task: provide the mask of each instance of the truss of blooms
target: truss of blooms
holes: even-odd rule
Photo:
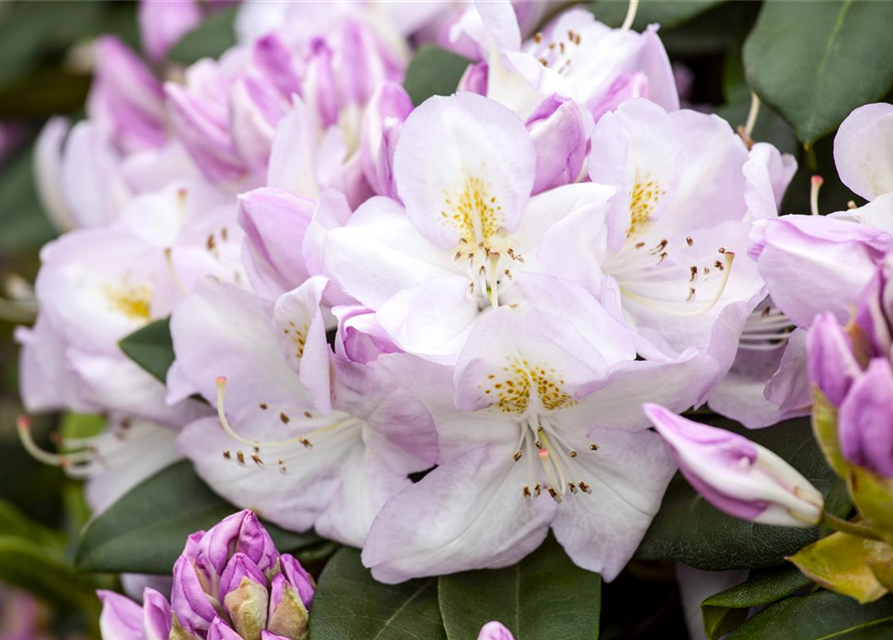
[[[41,312],[33,329],[20,328],[22,395],[30,413],[61,409],[110,415],[108,431],[92,440],[67,442],[59,454],[37,449],[23,420],[22,437],[35,456],[90,481],[91,502],[99,510],[169,462],[186,457],[215,493],[273,523],[361,548],[363,562],[382,583],[515,564],[537,549],[551,531],[575,564],[613,580],[636,551],[677,468],[707,500],[738,517],[775,525],[808,526],[823,519],[822,495],[786,462],[742,436],[694,423],[679,414],[702,405],[756,429],[811,412],[816,388],[839,417],[840,448],[847,463],[887,478],[893,475],[891,320],[893,316],[893,148],[889,147],[893,107],[873,104],[854,111],[839,132],[834,151],[840,177],[869,204],[829,215],[779,215],[780,202],[797,166],[793,158],[737,132],[717,116],[681,108],[673,73],[656,29],[609,29],[581,8],[561,11],[537,33],[523,3],[489,2],[459,6],[419,3],[399,18],[381,7],[307,15],[300,3],[247,7],[240,16],[243,41],[220,58],[178,69],[164,60],[172,35],[150,21],[153,66],[110,36],[97,42],[96,75],[85,121],[51,120],[38,143],[37,166],[43,201],[65,234],[45,247],[35,290]],[[204,567],[214,579],[176,571],[172,607],[159,593],[147,598],[144,610],[106,594],[106,628],[147,624],[147,637],[168,637],[172,616],[192,636],[204,638],[301,638],[314,583],[293,558],[278,554],[250,515],[237,515],[248,550],[217,559],[208,533],[187,545],[183,571]],[[413,104],[402,83],[412,45],[435,41],[473,60],[453,93]],[[162,384],[125,355],[117,343],[143,326],[169,317],[175,360]],[[259,626],[234,599],[254,603],[269,622]],[[508,631],[494,621],[481,637],[505,638]]]

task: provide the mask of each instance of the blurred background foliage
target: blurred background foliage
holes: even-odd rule
[[[33,282],[39,264],[38,249],[56,233],[42,211],[32,178],[33,141],[46,119],[56,113],[81,118],[91,78],[91,41],[99,34],[112,32],[137,50],[139,46],[135,1],[24,1],[0,0],[0,285],[6,298],[18,282]],[[80,484],[65,478],[60,470],[38,464],[22,451],[15,434],[15,418],[23,411],[17,396],[17,348],[13,339],[15,318],[0,320],[0,638],[98,638],[96,587],[113,587],[117,582],[112,575],[79,573],[73,568],[79,535],[89,516]],[[788,5],[837,5],[833,2],[814,3],[702,0],[644,0],[634,26],[638,30],[651,23],[661,23],[660,34],[675,65],[687,106],[718,113],[735,128],[746,120],[751,100],[746,68],[762,64],[760,44],[744,47],[769,3],[782,15]],[[670,562],[636,560],[618,580],[603,588],[601,639],[685,637],[683,611]],[[782,206],[785,213],[809,212],[809,176],[816,172],[826,178],[819,202],[822,212],[844,209],[854,196],[837,180],[832,156],[833,131],[797,129],[764,104],[754,132],[754,140],[772,142],[783,151],[795,154],[801,167]],[[233,44],[233,9],[216,14],[173,49],[171,60],[185,64],[204,56],[215,56]],[[47,447],[54,430],[84,433],[97,428],[97,419],[41,415],[33,423],[40,442]],[[450,77],[441,71],[448,68],[461,72],[465,64],[447,60],[433,66],[437,74],[426,78],[421,58],[406,85],[428,95]],[[594,15],[611,26],[619,26],[627,10],[627,1],[592,3]],[[759,79],[771,94],[773,77]],[[773,24],[783,22],[785,15],[771,17]]]

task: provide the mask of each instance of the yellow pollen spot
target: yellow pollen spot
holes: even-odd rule
[[[480,387],[484,395],[493,398],[494,405],[503,413],[524,414],[530,406],[531,394],[536,394],[540,405],[545,409],[550,411],[572,406],[577,403],[572,396],[563,390],[564,379],[550,367],[530,367],[528,361],[509,357],[507,366],[503,368],[505,379],[491,384],[492,375],[488,375],[488,382]]]
[[[503,219],[501,208],[496,198],[488,193],[488,185],[481,177],[465,174],[454,192],[446,194],[445,207],[441,214],[445,221],[459,231],[463,242],[478,244],[485,242],[498,233]]]
[[[643,231],[649,221],[665,191],[661,190],[659,182],[651,178],[650,173],[641,178],[637,171],[635,184],[632,192],[630,204],[630,227],[626,237],[633,238]]]
[[[150,306],[152,294],[152,288],[148,285],[131,285],[125,282],[122,286],[118,287],[105,284],[104,293],[112,309],[132,320],[147,322],[150,320]]]

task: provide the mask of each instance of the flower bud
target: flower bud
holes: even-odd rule
[[[893,271],[893,255],[888,254],[879,267],[875,275],[866,287],[862,294],[856,315],[856,324],[866,334],[871,357],[889,354],[893,343],[893,287],[890,276]]]
[[[280,557],[280,571],[272,580],[269,620],[267,626],[269,632],[295,640],[303,640],[309,637],[309,617],[308,612],[315,590],[315,584],[312,578],[291,555],[285,554]]]
[[[735,517],[769,525],[803,527],[818,524],[823,508],[823,496],[798,472],[776,454],[738,435],[722,429],[702,425],[683,418],[658,405],[644,404],[644,410],[678,462],[682,473],[693,487],[707,500],[717,508]]]
[[[392,197],[396,197],[396,188],[393,176],[393,156],[397,138],[404,122],[413,108],[411,100],[403,87],[399,84],[391,82],[383,82],[376,89],[370,100],[363,117],[360,147],[360,155],[363,173],[368,183],[376,194]]]
[[[853,382],[861,373],[861,368],[853,355],[851,341],[832,313],[823,313],[815,319],[809,331],[807,339],[808,359],[808,367],[810,380],[834,406],[839,406]]]
[[[483,626],[478,637],[478,640],[514,640],[514,638],[510,631],[503,625],[499,622],[495,621],[491,621]]]
[[[121,152],[132,152],[160,148],[166,141],[164,92],[160,83],[134,52],[114,36],[105,36],[97,40],[95,80],[88,99],[88,108],[91,116],[110,137]]]
[[[310,276],[300,250],[304,241],[305,232],[313,216],[316,206],[315,201],[283,189],[261,188],[239,195],[239,223],[245,232],[243,243],[243,259],[249,279],[256,292],[261,296],[272,300],[300,285]]]
[[[228,625],[219,617],[213,620],[208,631],[207,640],[243,640],[241,636]]]
[[[109,591],[99,590],[97,594],[103,606],[100,618],[100,632],[103,640],[168,640],[171,633],[172,617],[170,604],[163,595],[151,588],[145,588],[143,596],[143,608],[125,596]]]
[[[260,640],[261,631],[266,627],[269,598],[266,579],[255,563],[242,553],[236,553],[231,558],[221,577],[220,586],[220,600],[229,616],[237,633],[245,640]]]
[[[526,123],[534,143],[537,156],[535,181],[532,194],[536,194],[548,189],[575,182],[581,171],[587,150],[588,142],[594,124],[591,114],[572,100],[554,95],[542,102]]]
[[[138,17],[141,40],[148,57],[155,62],[161,62],[166,56],[171,47],[177,43],[184,35],[199,25],[202,20],[202,12],[198,2],[190,0],[175,2],[170,2],[163,0],[140,0],[138,11]]]
[[[303,87],[303,95],[307,104],[315,115],[320,128],[325,129],[337,123],[340,110],[340,106],[335,75],[333,68],[333,53],[325,39],[318,37],[313,39],[310,48],[311,53],[305,71]]]
[[[838,427],[841,449],[844,456],[850,463],[867,469],[882,477],[893,477],[893,408],[893,370],[888,358],[874,358],[865,373],[856,379],[840,406]]]

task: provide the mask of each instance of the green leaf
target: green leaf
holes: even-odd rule
[[[463,57],[441,48],[431,45],[425,45],[420,49],[411,62],[407,70],[404,82],[404,87],[412,100],[413,104],[417,106],[433,95],[450,95],[456,92],[458,84],[470,61]]]
[[[727,640],[832,640],[884,640],[893,636],[893,599],[889,596],[869,605],[861,605],[850,598],[826,591],[819,591],[806,596],[793,596],[771,605],[749,620],[727,637]]]
[[[93,610],[93,615],[98,614],[98,602],[93,593],[93,585],[75,572],[73,568],[63,560],[60,554],[49,550],[39,543],[27,538],[7,535],[1,535],[0,540],[0,578],[4,583],[22,588],[30,592],[60,608]]]
[[[37,545],[60,551],[65,549],[65,535],[61,532],[53,530],[34,521],[12,503],[0,499],[0,531],[3,536],[9,536],[27,539]]]
[[[496,570],[483,570],[439,577],[439,602],[449,640],[475,640],[482,626],[492,620],[498,620],[508,627],[516,640],[537,640],[543,638],[560,638],[564,640],[594,640],[598,638],[601,596],[601,576],[575,566],[554,538],[549,537],[539,549],[512,567]]]
[[[409,581],[394,586],[376,582],[367,568],[362,567],[359,550],[343,547],[329,562],[322,573],[314,599],[310,624],[310,640],[343,640],[347,638],[374,640],[437,640],[446,638],[437,601],[437,578],[430,578]]]
[[[721,3],[724,0],[643,0],[639,6],[632,28],[637,31],[642,31],[650,24],[658,24],[663,28],[672,28],[682,24]],[[618,28],[623,24],[629,6],[629,2],[596,2],[591,5],[590,9],[598,20],[612,27]]]
[[[79,568],[87,571],[104,572],[169,573],[182,550],[189,534],[200,529],[206,530],[238,509],[215,494],[196,474],[188,461],[181,461],[161,471],[133,489],[111,507],[89,523],[83,533],[78,550],[76,563]],[[313,533],[301,534],[291,533],[268,523],[264,523],[281,552],[293,552],[316,543],[320,539]]]
[[[209,14],[198,27],[185,35],[169,52],[168,57],[171,61],[186,64],[191,64],[203,58],[218,58],[226,51],[237,44],[233,23],[237,12],[237,7]]]
[[[122,339],[118,344],[125,354],[145,370],[163,383],[166,382],[167,371],[174,362],[175,358],[170,330],[170,318],[154,321]]]
[[[864,104],[881,100],[893,87],[893,40],[890,36],[890,26],[893,22],[893,3],[841,1],[802,2],[769,1],[764,3],[759,18],[744,47],[744,61],[748,83],[765,102],[788,121],[804,144],[810,144],[834,130],[852,110]]]
[[[789,565],[783,565],[768,569],[755,571],[747,581],[706,598],[701,604],[701,608],[705,631],[709,640],[714,640],[740,626],[745,620],[751,607],[764,606],[812,585],[811,581],[800,573],[796,568]]]
[[[677,476],[670,484],[660,509],[635,556],[643,560],[670,559],[680,561],[697,568],[712,571],[773,566],[782,562],[784,558],[817,539],[818,528],[794,528],[759,525],[724,514],[700,497],[681,476]],[[813,437],[808,418],[786,421],[769,429],[747,430],[728,420],[713,418],[711,423],[745,435],[755,442],[777,453],[799,471],[826,496],[833,496],[826,501],[826,508],[837,514],[845,514],[850,508],[848,502],[840,497],[840,492],[845,493],[843,484],[828,467]]]
[[[0,249],[24,255],[34,251],[54,237],[55,231],[43,212],[38,200],[32,173],[32,162],[33,146],[22,151],[4,165],[0,174],[0,227],[3,231],[0,235]]]

